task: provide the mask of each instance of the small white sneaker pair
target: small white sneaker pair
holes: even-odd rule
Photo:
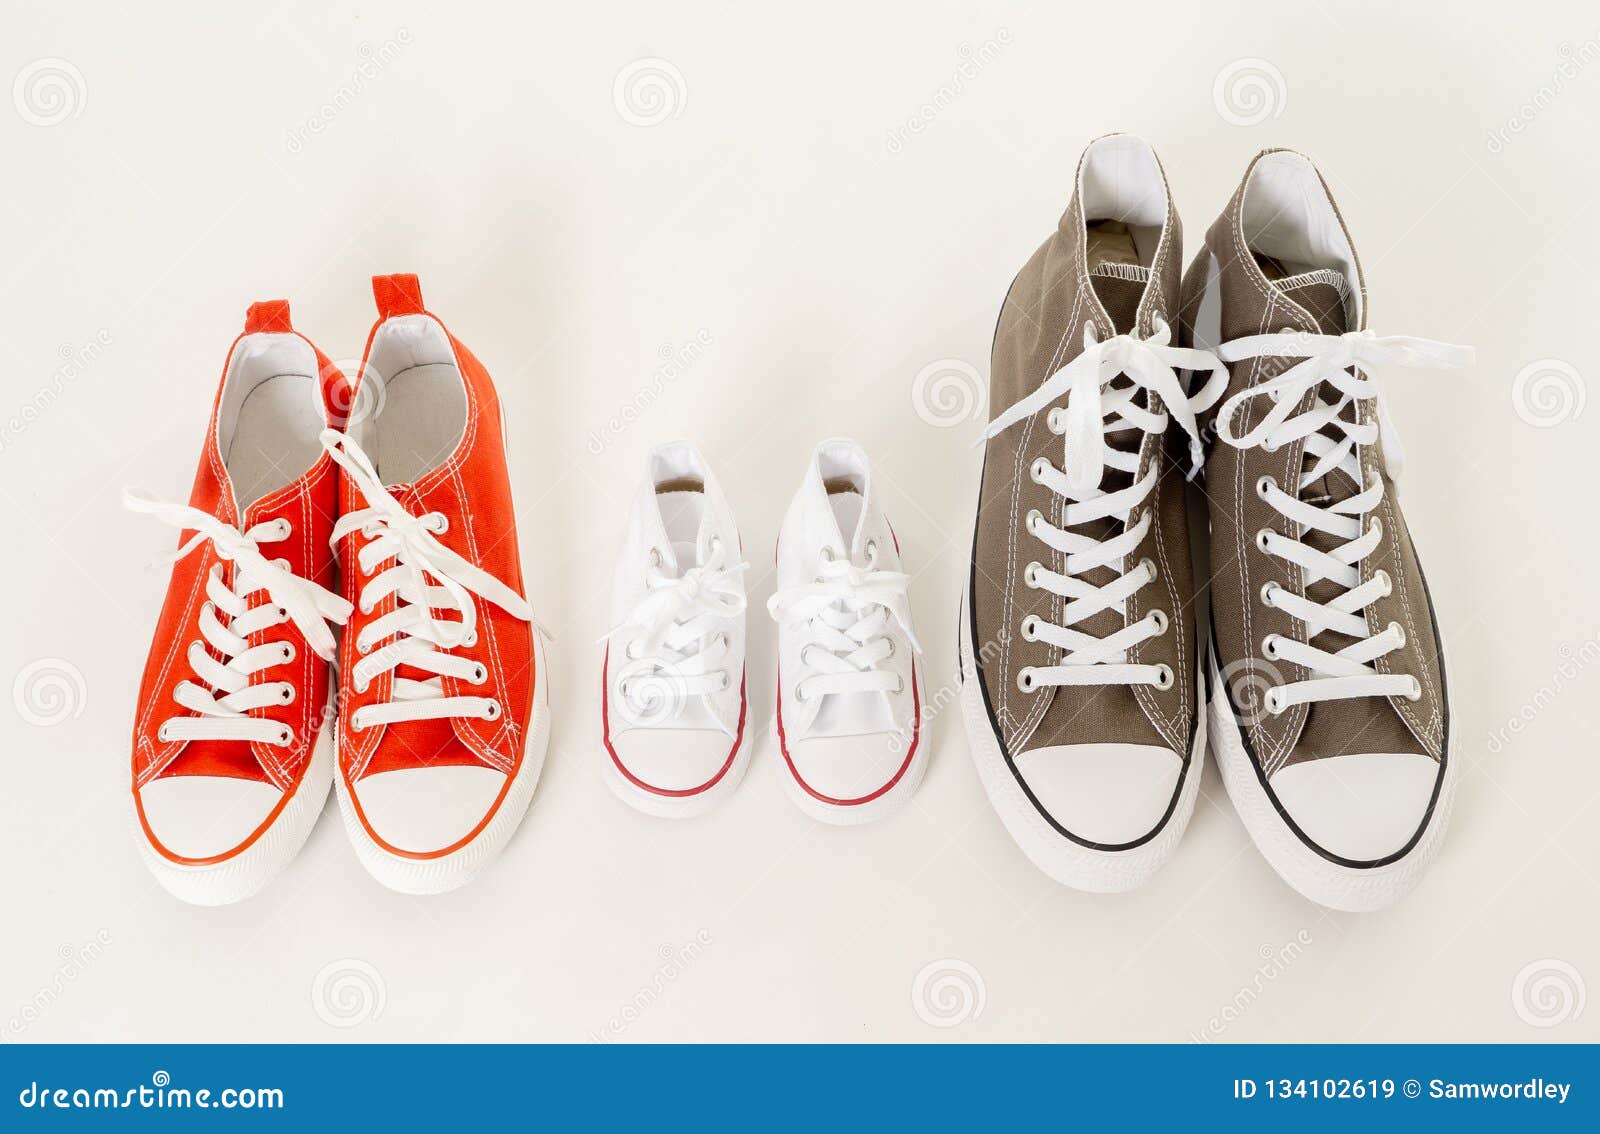
[[[819,444],[784,519],[777,548],[777,588],[768,609],[779,625],[776,731],[786,770],[786,788],[798,807],[816,819],[837,824],[863,823],[892,811],[917,789],[929,758],[920,730],[922,705],[908,590],[895,537],[872,490],[868,458],[860,446],[846,439]],[[614,576],[611,621],[603,669],[602,725],[604,778],[618,798],[649,815],[680,818],[705,812],[735,790],[749,764],[751,728],[746,677],[746,563],[731,509],[705,459],[691,444],[677,441],[650,452],[643,485],[635,498]]]

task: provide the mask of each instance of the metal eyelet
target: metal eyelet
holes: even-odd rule
[[[1399,637],[1395,648],[1400,649],[1405,647],[1407,639],[1404,629],[1397,621],[1391,621],[1385,629]]]
[[[721,680],[718,692],[725,692],[731,688],[731,679],[725,670],[720,674]]]
[[[1065,412],[1059,407],[1054,407],[1047,413],[1046,424],[1050,432],[1058,436],[1063,434],[1065,430]]]
[[[484,708],[483,713],[484,719],[492,721],[498,719],[501,713],[501,706],[497,700],[490,700]]]
[[[477,645],[478,637],[476,630],[474,629],[467,634],[462,641],[462,646],[471,647]]]
[[[1369,526],[1369,532],[1375,536],[1376,540],[1381,541],[1384,530],[1381,519],[1375,516],[1372,520]]]
[[[1274,596],[1280,588],[1279,584],[1273,581],[1269,581],[1260,588],[1260,600],[1265,607],[1274,608],[1276,604]]]
[[[1275,487],[1275,483],[1271,477],[1267,476],[1263,476],[1258,479],[1256,486],[1257,495],[1264,500],[1268,498],[1268,490]]]
[[[1270,660],[1279,660],[1277,644],[1279,637],[1277,634],[1269,634],[1261,641],[1261,648],[1263,656]]]
[[[349,721],[349,730],[353,733],[358,733],[363,731],[366,726],[362,718],[360,709],[351,713]]]
[[[429,530],[436,535],[441,535],[446,533],[449,529],[450,525],[448,517],[442,513],[433,513],[430,518]]]
[[[479,685],[483,684],[487,679],[487,669],[482,663],[476,664],[470,679],[472,684]]]
[[[1037,484],[1044,484],[1043,478],[1047,470],[1052,469],[1049,462],[1045,457],[1040,457],[1035,460],[1030,467],[1030,478]]]
[[[1037,640],[1037,628],[1039,620],[1036,615],[1029,615],[1023,619],[1020,628],[1020,633],[1023,639],[1030,642]]]
[[[894,638],[890,637],[885,637],[889,647],[888,651],[885,655],[884,660],[891,658],[896,654],[896,643]]]
[[[877,542],[870,538],[865,545],[864,551],[870,557],[875,557],[878,550]]]
[[[1037,509],[1030,509],[1025,519],[1025,529],[1032,535],[1036,537],[1040,534],[1036,526],[1043,521],[1042,513]]]
[[[1372,575],[1375,580],[1381,579],[1383,583],[1383,588],[1382,597],[1388,597],[1393,591],[1392,579],[1385,570],[1380,569]]]
[[[1157,637],[1163,636],[1169,628],[1169,620],[1164,611],[1157,609],[1151,611],[1147,617],[1151,622]]]
[[[1255,540],[1257,548],[1265,554],[1271,554],[1269,544],[1269,537],[1272,533],[1267,529],[1261,529],[1256,533]]]
[[[1156,667],[1157,673],[1154,685],[1158,690],[1165,691],[1173,687],[1175,680],[1174,674],[1170,666],[1163,663]]]
[[[1031,589],[1037,589],[1040,585],[1038,581],[1037,574],[1044,569],[1037,561],[1033,561],[1026,566],[1023,575],[1023,582]]]
[[[1411,676],[1412,687],[1412,691],[1405,696],[1408,701],[1415,702],[1421,699],[1423,692],[1421,682],[1415,677]]]
[[[1147,574],[1147,582],[1152,583],[1158,579],[1159,575],[1156,565],[1152,559],[1148,557],[1141,558],[1139,566],[1145,570]]]
[[[169,742],[172,740],[167,723],[164,722],[158,729],[157,735],[159,740],[163,742]]]
[[[282,653],[283,663],[287,664],[295,660],[296,652],[292,643],[286,642],[282,644]]]
[[[903,694],[905,691],[905,680],[903,676],[897,676],[897,686],[893,691],[893,695]]]
[[[1025,693],[1031,693],[1036,687],[1032,667],[1024,667],[1018,671],[1016,682],[1019,689]]]
[[[1263,698],[1263,704],[1272,715],[1277,716],[1282,714],[1287,707],[1283,702],[1281,694],[1277,687],[1267,691]]]
[[[280,731],[278,738],[279,745],[286,747],[292,745],[295,739],[295,735],[291,729],[286,726]]]
[[[291,684],[283,682],[280,686],[281,694],[280,699],[284,705],[292,704],[296,698],[296,688]]]

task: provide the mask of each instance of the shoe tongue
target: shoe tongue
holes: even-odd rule
[[[1129,263],[1101,262],[1090,270],[1089,277],[1096,294],[1118,334],[1129,334],[1135,326],[1137,309],[1151,276],[1149,267]]]
[[[1278,293],[1300,306],[1314,319],[1321,334],[1340,336],[1349,330],[1346,308],[1348,286],[1342,273],[1331,269],[1320,269],[1272,281],[1272,285]]]

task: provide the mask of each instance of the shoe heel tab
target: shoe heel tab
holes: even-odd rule
[[[244,333],[248,334],[265,333],[289,333],[293,331],[290,316],[289,304],[286,299],[261,301],[251,304],[247,311]]]
[[[375,301],[381,317],[387,319],[395,316],[424,313],[425,309],[418,279],[415,274],[402,273],[372,277],[372,284]]]

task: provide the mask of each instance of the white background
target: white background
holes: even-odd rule
[[[0,581],[9,606],[0,672],[17,705],[0,700],[0,1040],[908,1039],[1600,1040],[1600,908],[1600,611],[1594,598],[1598,406],[1582,410],[1600,369],[1595,343],[1600,25],[1593,4],[1170,4],[500,5],[303,3],[25,6],[8,0],[0,77],[20,84],[0,107],[1,301],[9,357],[0,382]],[[1475,344],[1475,370],[1385,376],[1411,462],[1401,490],[1449,643],[1454,724],[1465,772],[1451,836],[1425,885],[1392,911],[1362,917],[1324,913],[1281,884],[1246,838],[1212,768],[1180,853],[1143,891],[1101,898],[1056,887],[1016,850],[984,800],[955,711],[934,717],[932,769],[912,807],[856,831],[815,826],[784,798],[773,737],[769,547],[814,442],[844,432],[867,445],[910,565],[931,701],[948,699],[978,462],[974,413],[951,425],[913,395],[918,373],[938,363],[959,413],[966,365],[986,380],[991,332],[1007,283],[1063,211],[1081,146],[1112,128],[1143,133],[1163,157],[1193,251],[1257,148],[1282,143],[1309,151],[1330,177],[1367,269],[1375,329]],[[467,890],[428,901],[387,893],[364,874],[331,813],[284,876],[253,901],[217,911],[179,905],[146,874],[127,830],[128,731],[165,576],[141,566],[170,548],[172,532],[119,510],[124,483],[186,498],[224,353],[252,299],[289,296],[297,325],[336,360],[356,355],[373,318],[370,275],[416,270],[429,305],[489,366],[507,406],[528,597],[555,632],[553,746],[529,817],[502,860]],[[644,818],[612,799],[599,778],[598,685],[606,580],[645,450],[680,435],[701,444],[729,490],[753,565],[751,690],[760,742],[746,783],[719,813],[680,825]],[[699,340],[698,357],[663,379],[662,359]],[[661,99],[628,84],[642,58]]]

